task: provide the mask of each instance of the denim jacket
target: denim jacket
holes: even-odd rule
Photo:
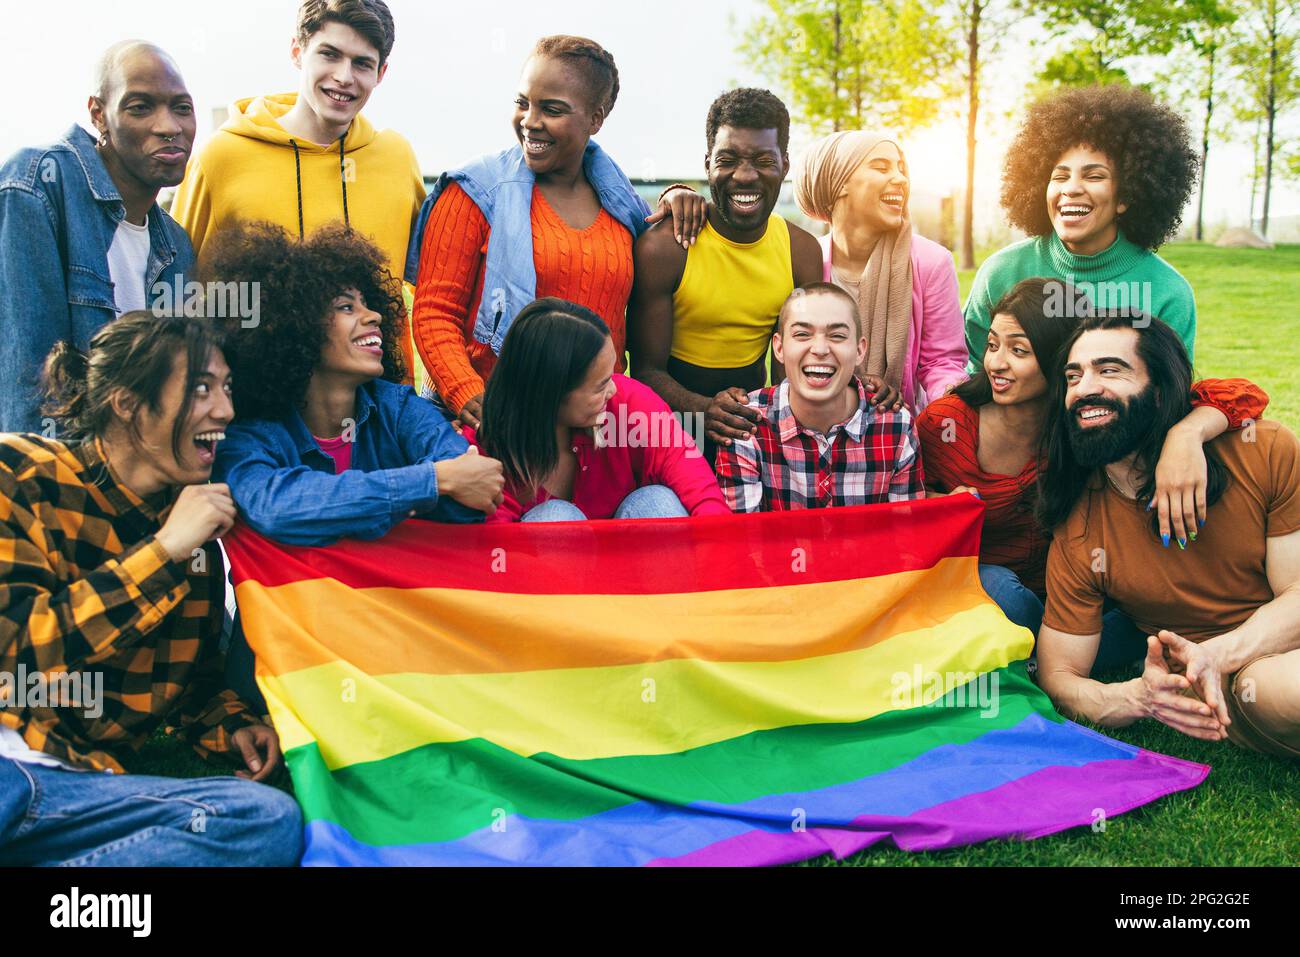
[[[353,438],[352,467],[335,475],[335,461],[320,448],[297,411],[282,420],[238,420],[226,428],[226,439],[219,444],[212,480],[227,483],[243,519],[257,532],[280,543],[302,546],[323,546],[343,537],[377,539],[405,519],[416,515],[444,522],[463,523],[483,521],[483,514],[439,495],[433,463],[463,454],[469,445],[429,400],[419,397],[412,388],[375,379],[357,390],[356,423],[347,424]]]
[[[0,431],[43,431],[39,410],[38,377],[43,361],[57,341],[68,340],[84,350],[95,332],[117,315],[107,256],[126,209],[116,186],[95,149],[94,137],[75,125],[56,144],[17,151],[0,169],[0,323],[7,345],[0,353]],[[192,269],[195,255],[184,231],[155,202],[148,214],[150,249],[145,281],[146,302],[156,281],[168,283]]]
[[[535,178],[524,161],[522,147],[516,146],[498,153],[479,157],[463,167],[443,174],[425,199],[409,243],[405,279],[414,286],[417,282],[424,229],[437,199],[450,181],[456,181],[483,213],[490,230],[484,274],[483,293],[474,326],[474,339],[498,354],[513,318],[536,297],[536,277],[532,245],[531,206]],[[616,162],[593,141],[589,141],[584,156],[584,172],[604,208],[631,233],[634,240],[649,227],[644,221],[651,211]]]

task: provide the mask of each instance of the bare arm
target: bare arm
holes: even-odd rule
[[[673,296],[683,275],[687,254],[675,241],[670,223],[664,223],[647,230],[634,244],[634,284],[629,300],[627,322],[632,374],[659,394],[674,411],[704,413],[712,400],[687,389],[668,373],[667,366],[671,350],[674,317]]]

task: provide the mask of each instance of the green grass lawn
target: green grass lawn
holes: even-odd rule
[[[985,865],[1117,866],[1294,865],[1300,862],[1300,764],[1243,751],[1228,744],[1199,742],[1152,721],[1105,733],[1130,744],[1213,766],[1209,779],[1198,788],[1169,797],[1108,821],[1103,831],[1080,828],[1031,842],[991,842],[950,851],[911,854],[884,847],[870,849],[838,863],[824,857],[807,866],[962,866]],[[1200,376],[1247,377],[1266,389],[1272,399],[1268,415],[1300,431],[1300,322],[1289,310],[1300,307],[1300,244],[1268,251],[1220,249],[1202,244],[1180,244],[1164,248],[1161,253],[1193,284],[1198,308],[1197,371]],[[160,735],[149,743],[134,771],[190,777],[214,772],[184,745]],[[963,297],[974,273],[960,273]]]

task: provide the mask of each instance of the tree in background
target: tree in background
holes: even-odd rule
[[[1268,236],[1274,170],[1279,151],[1277,119],[1300,101],[1300,67],[1296,64],[1300,53],[1300,0],[1241,0],[1241,12],[1230,53],[1231,62],[1236,66],[1251,109],[1260,120],[1264,133],[1262,170],[1264,180],[1260,233]],[[1254,210],[1254,190],[1252,190],[1252,225]]]
[[[1214,122],[1216,111],[1223,105],[1225,80],[1224,73],[1224,51],[1231,39],[1231,28],[1238,14],[1236,8],[1225,1],[1219,7],[1206,11],[1204,19],[1185,25],[1182,41],[1173,50],[1171,70],[1157,78],[1153,86],[1162,99],[1175,103],[1198,104],[1200,109],[1201,145],[1195,238],[1199,241],[1204,239],[1204,203],[1210,146],[1213,138],[1224,135],[1225,131]]]
[[[960,245],[960,269],[975,269],[974,234],[973,226],[978,123],[981,100],[981,75],[989,55],[996,50],[998,38],[1010,24],[1005,15],[1008,9],[1005,0],[956,0],[956,19],[966,51],[962,76],[965,85],[966,117],[966,177],[964,195],[962,235]]]
[[[1038,15],[1051,34],[1060,37],[1075,37],[1074,42],[1051,57],[1039,72],[1039,89],[1061,85],[1084,86],[1128,81],[1128,74],[1120,62],[1129,57],[1168,54],[1195,25],[1219,17],[1220,0],[1016,0],[1017,8],[1024,13]]]
[[[787,98],[794,119],[816,134],[846,129],[884,128],[906,134],[934,122],[942,105],[956,95],[955,63],[949,31],[939,12],[920,0],[764,0],[765,12],[743,32],[747,35],[738,51]]]

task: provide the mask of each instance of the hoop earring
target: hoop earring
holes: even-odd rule
[[[97,145],[101,148],[107,148],[109,139],[107,133],[101,133]]]

